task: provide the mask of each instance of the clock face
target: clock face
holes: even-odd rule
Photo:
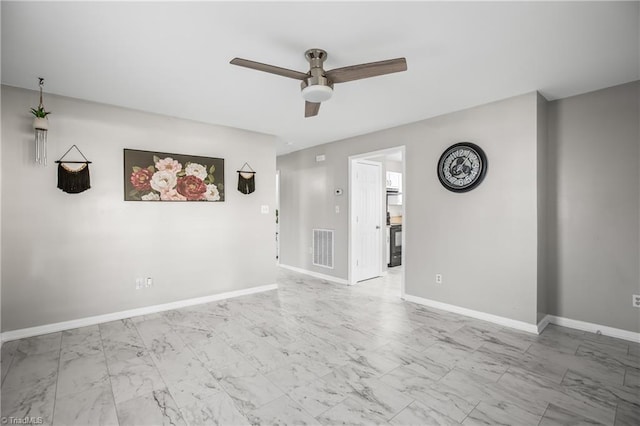
[[[487,159],[482,149],[473,143],[467,142],[463,142],[452,145],[442,155],[438,163],[438,177],[443,186],[449,190],[455,192],[465,192],[470,190],[477,186],[483,179],[486,173],[487,167]]]

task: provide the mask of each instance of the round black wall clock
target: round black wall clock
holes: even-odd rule
[[[481,183],[485,176],[487,169],[487,161],[485,153],[479,146],[469,142],[460,142],[451,146],[443,153],[438,162],[437,171],[438,177],[443,186],[447,189],[454,192],[465,192],[471,190]]]

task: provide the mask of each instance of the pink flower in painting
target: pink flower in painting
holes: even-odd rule
[[[178,193],[175,189],[167,189],[160,192],[160,200],[165,201],[183,201],[187,200],[187,198]]]
[[[202,179],[192,175],[187,176],[178,178],[177,186],[177,190],[179,193],[187,198],[187,200],[201,200],[204,198],[204,194],[207,192],[207,188]]]
[[[170,157],[165,158],[160,160],[156,162],[155,166],[158,171],[166,171],[175,174],[182,170],[182,165],[176,160]]]
[[[153,174],[150,170],[146,169],[140,169],[133,172],[130,177],[130,181],[134,188],[139,191],[150,190],[151,188],[151,179]]]

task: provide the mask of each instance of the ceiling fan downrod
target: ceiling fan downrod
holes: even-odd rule
[[[309,49],[304,53],[310,65],[309,77],[301,81],[302,97],[308,102],[315,103],[319,103],[330,99],[333,93],[333,83],[325,76],[325,72],[323,68],[323,64],[327,57],[327,52],[321,49]]]

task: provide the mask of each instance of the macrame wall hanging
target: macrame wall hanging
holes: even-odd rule
[[[58,163],[58,182],[57,187],[66,193],[75,194],[80,193],[90,188],[90,182],[89,165],[91,163],[84,155],[74,143],[56,163]],[[74,147],[86,161],[78,161],[64,160],[64,158]],[[66,164],[82,164],[79,168],[73,169],[66,166]]]
[[[47,162],[47,146],[48,116],[51,112],[46,111],[43,104],[43,94],[44,78],[39,78],[40,98],[38,108],[31,108],[31,113],[35,116],[33,125],[35,133],[35,161],[37,164],[46,166]]]
[[[238,191],[244,194],[249,194],[255,192],[255,176],[256,172],[253,170],[249,164],[245,162],[241,169],[237,171],[238,173]]]

